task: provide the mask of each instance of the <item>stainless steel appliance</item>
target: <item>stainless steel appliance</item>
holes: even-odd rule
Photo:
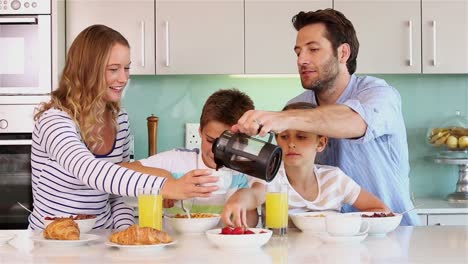
[[[33,126],[33,119],[34,105],[1,105],[0,110],[0,191],[2,199],[0,199],[0,229],[19,229],[26,228],[28,224],[27,216],[30,214],[16,202],[19,202],[28,208],[32,210],[31,167],[31,138]]]
[[[49,94],[52,89],[52,55],[51,0],[0,0],[0,56],[1,60],[0,67],[0,96],[30,95],[32,96]],[[9,98],[13,102],[13,98]]]

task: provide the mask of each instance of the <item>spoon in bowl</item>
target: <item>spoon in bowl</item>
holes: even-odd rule
[[[183,210],[186,214],[189,220],[191,218],[190,213],[191,208],[192,210],[193,202],[193,197],[192,199],[182,200],[181,201],[180,200],[181,206]]]
[[[32,213],[32,211],[18,201],[17,202],[18,206],[19,205],[24,209],[30,213]]]
[[[420,204],[416,206],[415,206],[412,208],[407,210],[400,213],[398,214],[402,215],[409,212],[414,210],[415,209],[419,208],[423,205],[425,204]]]

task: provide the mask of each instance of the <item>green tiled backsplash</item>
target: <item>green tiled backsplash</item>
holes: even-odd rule
[[[198,123],[203,104],[209,95],[220,88],[236,88],[247,93],[254,101],[257,109],[279,111],[289,99],[302,92],[303,89],[297,76],[278,78],[274,76],[266,77],[242,77],[219,75],[186,75],[182,76],[132,76],[124,98],[124,105],[130,116],[132,131],[135,136],[135,159],[145,158],[148,154],[146,117],[153,114],[159,117],[158,136],[158,152],[184,146],[184,124],[190,122]],[[410,176],[411,191],[415,197],[444,197],[455,190],[455,185],[458,178],[458,166],[436,164],[427,157],[435,152],[425,141],[426,132],[429,126],[453,115],[457,109],[464,113],[468,113],[468,75],[375,75],[384,79],[390,84],[400,91],[403,103],[403,110],[408,136],[411,171]]]

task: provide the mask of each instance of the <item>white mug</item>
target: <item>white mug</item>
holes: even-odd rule
[[[217,182],[204,184],[204,186],[218,186],[218,190],[214,192],[211,193],[214,194],[225,194],[228,190],[232,182],[232,170],[225,168],[224,168],[216,170],[212,170],[210,177],[211,176],[219,177]]]
[[[363,221],[361,216],[356,214],[357,215],[347,214],[333,214],[331,215],[327,215],[325,219],[326,225],[326,230],[330,235],[335,236],[353,236],[364,233],[368,232],[369,228],[369,224],[367,221]]]

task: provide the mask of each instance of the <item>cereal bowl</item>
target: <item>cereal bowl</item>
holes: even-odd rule
[[[238,235],[230,234],[222,234],[220,229],[214,229],[206,231],[205,233],[209,241],[217,247],[225,249],[240,249],[238,248],[246,249],[250,249],[259,248],[264,245],[268,242],[272,235],[272,231],[267,229],[257,228],[249,228],[248,230],[252,231],[254,234],[242,234]]]
[[[48,216],[44,218],[44,227],[46,227],[56,219],[63,218],[71,218],[78,224],[80,231],[80,233],[87,233],[92,230],[97,220],[96,215],[89,215],[79,214],[81,215],[61,216]]]
[[[294,213],[290,214],[291,219],[296,227],[300,229],[303,232],[311,233],[316,234],[325,233],[326,231],[325,216],[332,214],[338,214],[338,212],[332,211],[320,211],[318,212],[308,212]]]
[[[220,220],[220,214],[204,213],[191,213],[191,218],[189,219],[186,215],[178,214],[170,217],[166,215],[166,219],[174,230],[180,233],[202,233],[208,230],[215,228],[218,224]]]
[[[388,233],[396,229],[399,225],[402,219],[402,215],[394,213],[372,212],[360,212],[351,214],[361,214],[363,221],[369,222],[369,229],[368,231],[369,235],[380,236],[384,236]]]

